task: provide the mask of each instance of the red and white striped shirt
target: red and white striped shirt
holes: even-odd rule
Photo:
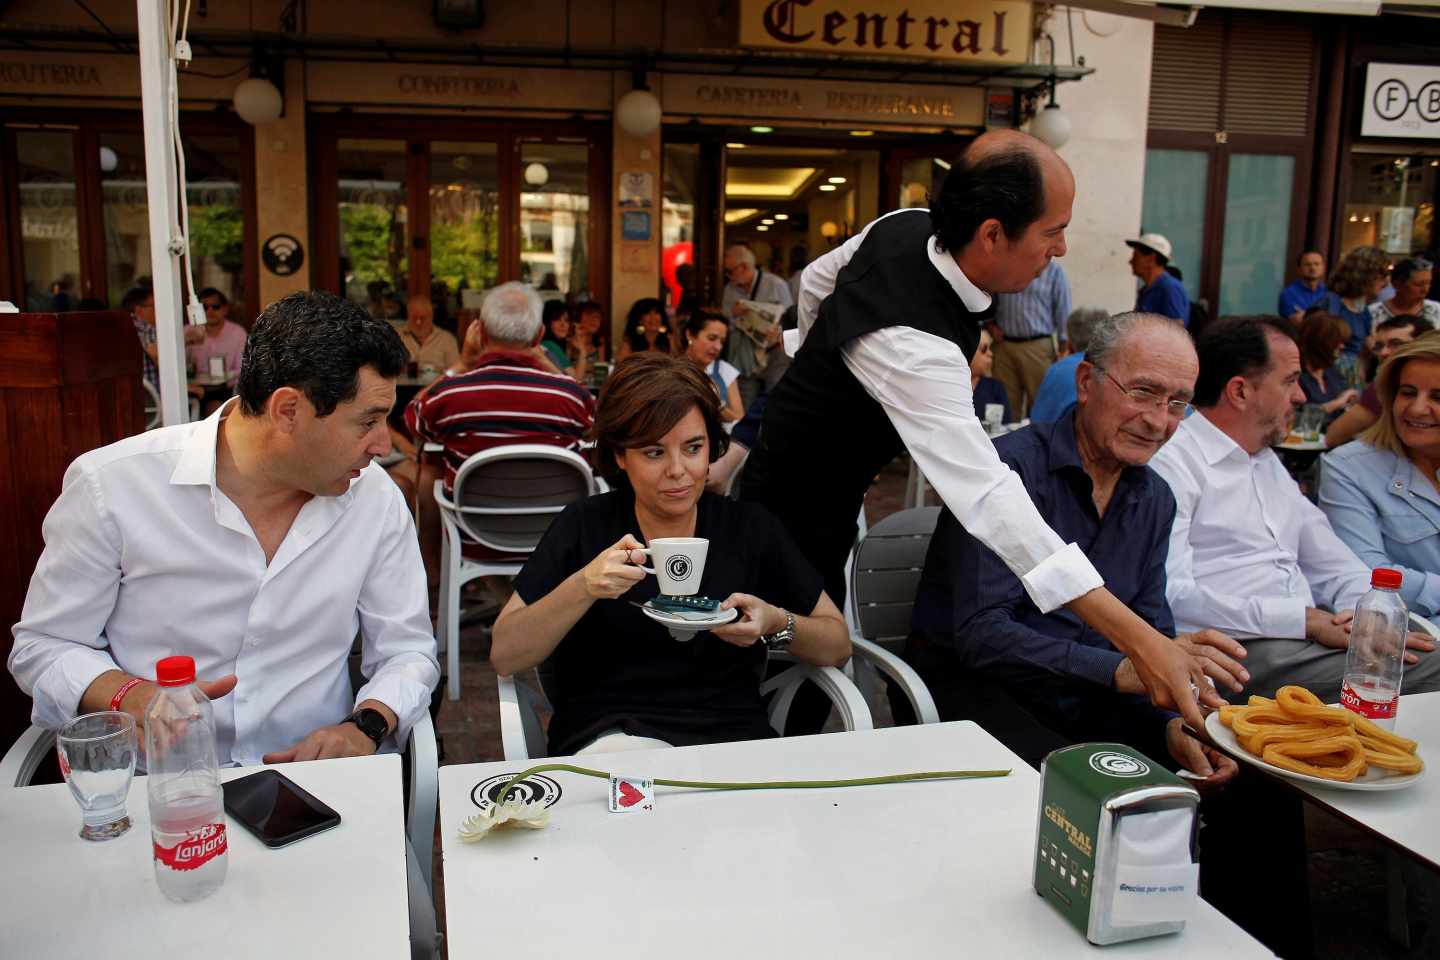
[[[511,352],[490,352],[481,356],[472,371],[447,377],[420,394],[405,410],[406,423],[418,440],[439,443],[444,447],[445,490],[451,493],[456,470],[470,455],[499,446],[529,443],[553,444],[575,451],[594,420],[595,403],[588,390],[567,375],[548,372],[535,358]]]

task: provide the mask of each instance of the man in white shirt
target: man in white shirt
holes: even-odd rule
[[[390,450],[386,419],[407,354],[391,325],[328,293],[290,295],[266,308],[250,334],[236,397],[204,421],[150,431],[84,454],[72,463],[43,527],[46,545],[31,582],[8,665],[22,689],[34,698],[33,721],[52,730],[79,713],[116,708],[132,714],[142,729],[156,661],[170,654],[191,655],[214,706],[220,763],[253,764],[370,754],[402,743],[428,704],[439,674],[416,535],[400,491],[371,459]],[[363,687],[353,695],[347,661],[357,629],[362,638]]]
[[[1245,642],[1250,679],[1239,699],[1254,694],[1271,696],[1280,685],[1299,683],[1329,702],[1338,700],[1354,605],[1369,588],[1370,570],[1335,534],[1324,514],[1306,499],[1270,447],[1286,437],[1295,411],[1305,400],[1298,383],[1302,365],[1293,326],[1276,317],[1236,317],[1215,322],[1203,332],[1197,345],[1201,368],[1195,391],[1196,414],[1187,419],[1150,464],[1169,484],[1178,502],[1168,550],[1166,594],[1180,632],[1211,626]],[[1440,688],[1440,658],[1415,653],[1434,649],[1424,635],[1410,634],[1403,690],[1410,693]]]
[[[1041,613],[1068,608],[1132,659],[1142,684],[1158,706],[1180,710],[1191,724],[1203,723],[1197,699],[1215,706],[1223,702],[1204,680],[1203,666],[1114,598],[1077,544],[1066,544],[1045,524],[1017,476],[1001,462],[974,411],[969,364],[993,292],[1020,291],[1067,251],[1064,237],[1074,197],[1074,177],[1057,153],[1028,135],[1007,130],[978,137],[957,160],[931,210],[900,210],[871,223],[861,233],[804,270],[792,366],[770,397],[759,441],[742,477],[742,497],[765,503],[782,521],[824,578],[831,597],[844,597],[843,567],[865,492],[874,474],[907,448],[960,524],[1009,566]]]
[[[748,410],[763,389],[764,358],[770,349],[779,349],[778,335],[771,343],[757,344],[749,335],[735,328],[734,319],[744,311],[740,301],[747,300],[789,307],[794,303],[789,286],[784,279],[757,266],[754,252],[747,246],[736,244],[726,249],[723,261],[727,282],[722,292],[722,310],[732,323],[727,345],[727,359],[740,370],[741,407]]]

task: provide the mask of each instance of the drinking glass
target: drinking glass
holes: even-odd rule
[[[93,841],[109,840],[122,835],[132,826],[126,810],[126,803],[137,760],[137,738],[134,718],[119,711],[103,711],[75,717],[62,727],[57,737],[59,765],[72,794],[82,809],[83,824],[79,837]]]

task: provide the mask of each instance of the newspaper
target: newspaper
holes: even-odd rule
[[[761,349],[769,345],[781,324],[781,318],[786,308],[779,304],[761,302],[747,299],[738,301],[743,311],[732,320],[734,329],[746,335]]]

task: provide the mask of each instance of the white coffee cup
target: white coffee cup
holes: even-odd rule
[[[985,405],[983,418],[986,423],[993,428],[1001,426],[1003,422],[1004,412],[1004,406],[1000,404],[990,403]]]
[[[708,538],[657,538],[651,540],[648,547],[636,548],[632,552],[650,554],[654,567],[639,566],[643,570],[657,577],[660,593],[671,596],[689,596],[698,594],[708,551]]]

